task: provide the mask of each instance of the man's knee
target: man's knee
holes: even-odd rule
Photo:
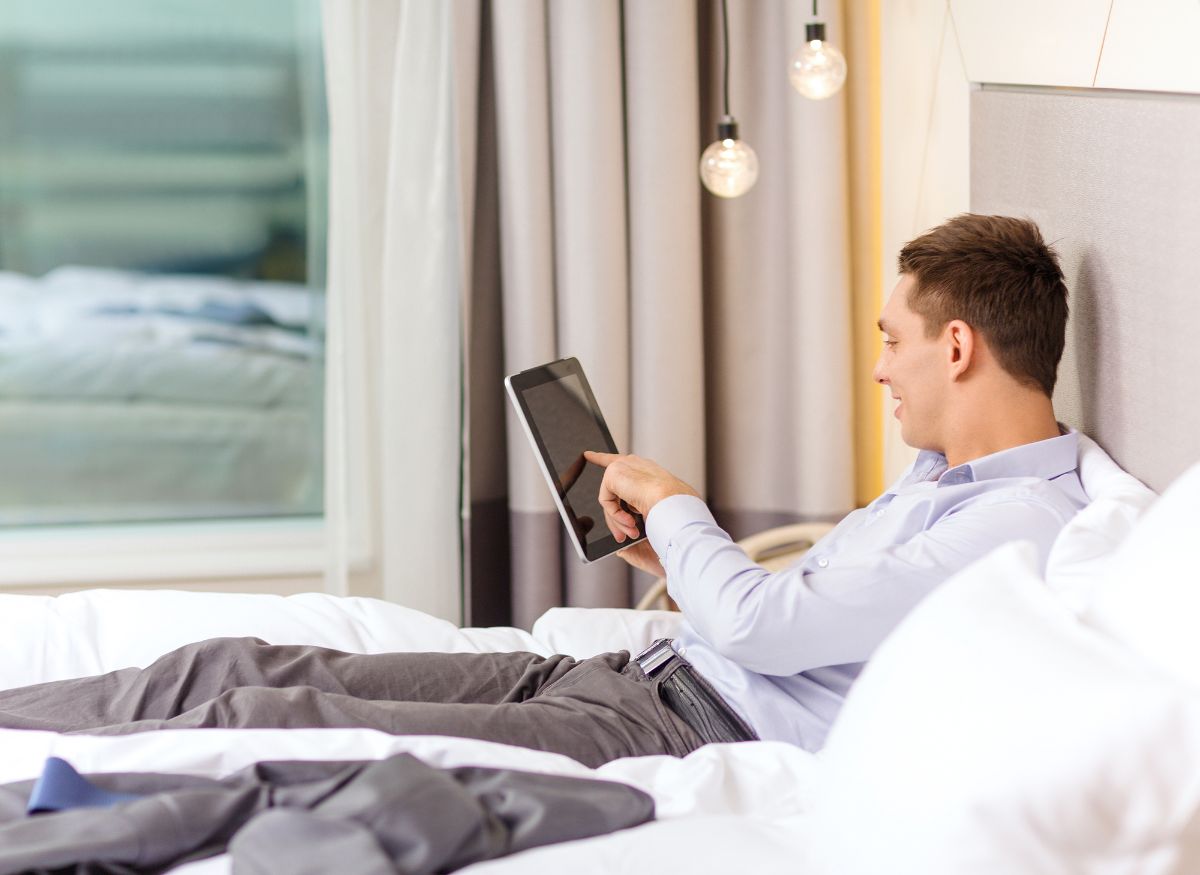
[[[201,707],[200,720],[196,725],[200,727],[217,728],[250,728],[268,725],[261,722],[263,709],[270,694],[279,692],[265,688],[237,687],[225,691]]]
[[[261,639],[250,637],[225,637],[208,639],[188,644],[166,654],[152,664],[151,668],[163,668],[170,669],[172,673],[189,669],[193,666],[208,670],[228,671],[239,665],[247,665],[252,664],[255,652],[270,645]]]
[[[319,691],[311,687],[272,688],[258,687],[235,687],[220,694],[203,707],[196,726],[214,728],[288,728],[294,726],[319,725],[303,718],[317,712]]]

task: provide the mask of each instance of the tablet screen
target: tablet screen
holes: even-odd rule
[[[610,442],[594,417],[580,378],[574,374],[527,389],[522,394],[563,498],[572,512],[577,528],[585,542],[590,545],[610,536],[598,498],[604,471],[600,466],[584,461],[581,450],[594,448],[601,451],[611,451]]]

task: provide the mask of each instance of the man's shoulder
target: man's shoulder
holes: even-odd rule
[[[977,483],[978,489],[965,496],[962,502],[953,508],[951,512],[960,512],[970,509],[982,511],[992,508],[1011,507],[1041,508],[1056,516],[1063,525],[1089,502],[1076,471],[1070,471],[1051,480],[1034,476],[1018,476],[997,478]]]

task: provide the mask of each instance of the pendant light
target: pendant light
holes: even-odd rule
[[[802,95],[815,100],[828,98],[840,90],[845,81],[847,70],[845,58],[837,48],[826,40],[825,24],[821,22],[811,22],[806,25],[805,43],[793,56],[789,65],[789,78],[794,88]],[[813,18],[817,17],[817,0],[813,0]]]
[[[721,0],[722,26],[724,53],[723,87],[724,111],[717,125],[717,139],[704,150],[700,160],[699,171],[702,182],[711,193],[719,197],[730,198],[741,196],[754,185],[758,174],[758,159],[753,149],[738,138],[738,124],[729,111],[729,47],[728,22],[726,0]]]

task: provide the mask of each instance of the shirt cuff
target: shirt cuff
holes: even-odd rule
[[[696,523],[715,526],[716,522],[706,504],[700,499],[692,495],[678,494],[664,499],[655,504],[646,518],[646,534],[660,561],[666,566],[668,550],[674,537],[686,526]]]

